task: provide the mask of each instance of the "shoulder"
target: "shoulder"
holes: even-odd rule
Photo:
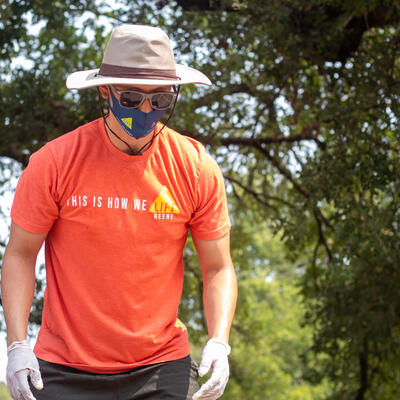
[[[47,143],[37,151],[31,155],[30,162],[38,160],[49,160],[62,162],[65,158],[69,159],[89,146],[91,142],[95,142],[95,138],[99,136],[98,127],[99,120],[94,120],[79,127],[50,141]]]
[[[175,161],[180,161],[187,165],[195,166],[199,171],[206,169],[213,169],[218,167],[215,161],[206,150],[203,144],[198,141],[197,140],[183,134],[177,132],[170,128],[165,127],[162,132],[164,145],[168,152],[173,157]]]
[[[47,143],[46,145],[49,149],[56,150],[61,150],[65,148],[71,150],[78,145],[82,145],[93,140],[93,138],[98,136],[99,132],[99,119],[96,119],[77,128]]]
[[[188,156],[200,157],[205,150],[204,146],[198,141],[190,137],[180,133],[172,129],[165,126],[162,133],[164,139],[170,149]]]

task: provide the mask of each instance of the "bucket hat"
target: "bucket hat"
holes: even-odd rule
[[[201,72],[193,68],[175,63],[172,47],[169,38],[160,28],[151,26],[126,24],[115,28],[106,47],[100,68],[74,72],[68,76],[66,84],[69,89],[81,89],[104,85],[177,85],[193,83],[211,85],[211,81]]]

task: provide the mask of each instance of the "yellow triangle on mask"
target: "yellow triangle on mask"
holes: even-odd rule
[[[132,129],[132,118],[122,118],[121,121],[130,129]]]

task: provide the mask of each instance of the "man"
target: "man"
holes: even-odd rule
[[[189,83],[212,84],[200,71],[175,63],[169,39],[159,28],[124,24],[114,30],[108,43],[100,69],[76,72],[67,79],[69,89],[97,87],[100,95],[108,102],[110,113],[47,144],[32,156],[18,183],[11,214],[12,220],[11,231],[2,266],[2,291],[8,338],[7,382],[13,399],[63,400],[154,399],[216,399],[222,395],[229,375],[228,357],[230,350],[228,339],[236,301],[237,287],[229,249],[229,222],[222,176],[216,164],[197,141],[178,134],[159,122],[164,112],[176,102],[179,85]],[[183,282],[182,252],[190,229],[197,250],[204,278],[204,305],[208,328],[209,340],[203,350],[199,372],[191,359],[186,327],[177,317]],[[34,291],[34,267],[37,253],[45,240],[47,287],[45,295],[42,324],[33,354],[26,340],[28,317]],[[211,370],[211,378],[199,389],[196,379]]]

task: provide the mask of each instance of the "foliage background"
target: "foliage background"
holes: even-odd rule
[[[384,0],[347,1],[331,0],[223,0],[83,1],[6,0],[1,3],[0,45],[0,153],[4,187],[26,164],[30,154],[51,139],[99,116],[95,90],[68,92],[64,84],[66,76],[74,70],[99,67],[103,46],[112,26],[127,22],[160,25],[174,41],[176,60],[204,71],[215,84],[210,88],[185,87],[170,125],[181,133],[200,139],[218,161],[226,179],[232,222],[232,253],[239,279],[240,295],[231,339],[233,350],[231,360],[232,376],[224,398],[379,400],[399,398],[399,277],[399,99],[400,3]],[[201,275],[191,241],[185,251],[186,278],[180,318],[187,323],[197,357],[206,338],[201,302]],[[40,323],[43,282],[40,278],[31,323]]]
[[[6,385],[4,383],[0,383],[0,400],[7,400],[11,399],[11,398],[8,392]]]

